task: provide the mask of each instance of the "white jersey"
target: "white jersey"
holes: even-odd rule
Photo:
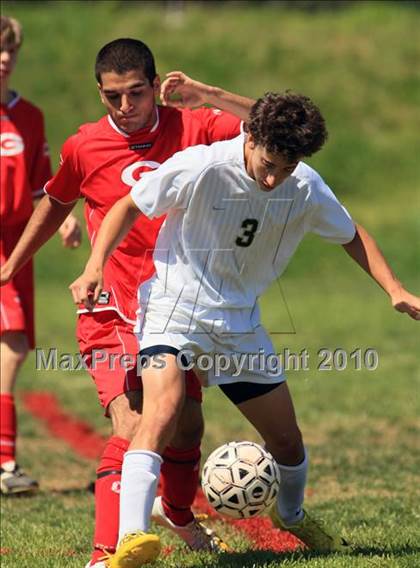
[[[143,175],[131,192],[131,197],[142,212],[150,218],[168,214],[159,234],[154,254],[156,273],[153,285],[164,289],[165,295],[189,303],[209,308],[234,308],[245,309],[254,307],[258,298],[273,280],[282,274],[299,243],[307,232],[313,232],[331,242],[343,244],[351,241],[355,234],[355,227],[349,214],[315,170],[301,162],[287,179],[271,191],[263,191],[246,172],[244,160],[244,134],[233,140],[192,147],[177,153],[157,170]]]

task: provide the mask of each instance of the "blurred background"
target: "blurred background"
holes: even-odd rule
[[[84,122],[97,120],[103,113],[93,74],[95,55],[103,44],[118,37],[136,37],[146,42],[154,52],[160,77],[172,70],[181,70],[196,79],[256,98],[267,91],[290,89],[309,95],[325,113],[330,138],[322,152],[307,161],[316,168],[355,218],[376,237],[394,270],[410,291],[420,292],[419,156],[420,152],[420,42],[416,41],[420,27],[420,2],[348,1],[207,2],[61,1],[51,2],[2,2],[2,12],[21,20],[25,38],[11,86],[44,110],[54,168],[57,164],[61,144]],[[417,464],[419,400],[418,324],[393,311],[385,294],[347,257],[342,249],[309,236],[299,249],[287,271],[262,299],[263,316],[279,350],[309,351],[309,371],[290,372],[289,379],[302,429],[313,458],[310,485],[330,488],[331,493],[315,494],[313,499],[325,509],[333,498],[341,500],[343,520],[362,507],[357,492],[380,486],[405,503],[411,499]],[[58,347],[61,352],[77,353],[74,337],[75,314],[67,286],[81,271],[90,249],[86,240],[79,251],[65,252],[56,237],[37,256],[37,331],[39,348]],[[34,358],[29,359],[19,381],[20,390],[53,390],[65,407],[106,435],[108,431],[89,376],[82,372],[34,372]],[[22,410],[21,454],[34,462],[30,471],[43,479],[44,488],[75,484],[72,475],[60,480],[63,459],[74,465],[77,479],[88,482],[95,466],[43,442],[45,430]],[[216,388],[206,394],[207,427],[203,455],[229,439],[258,438]],[[319,371],[319,349],[337,350],[376,349],[380,365],[374,372],[349,361],[345,370]],[[402,477],[398,465],[402,451],[408,477]],[[409,525],[411,507],[402,511]],[[53,482],[43,467],[48,463]],[[76,211],[80,218],[83,211],[79,204]]]

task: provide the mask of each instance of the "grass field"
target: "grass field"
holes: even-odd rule
[[[418,70],[420,45],[414,41],[420,24],[420,11],[402,4],[369,1],[344,10],[310,13],[245,3],[239,8],[203,7],[190,2],[180,18],[151,4],[116,2],[54,2],[34,5],[24,2],[3,2],[3,12],[18,17],[24,25],[25,39],[14,86],[44,109],[55,164],[61,143],[84,121],[97,119],[101,114],[92,71],[95,54],[102,43],[119,36],[142,37],[154,50],[161,74],[179,68],[199,79],[253,96],[287,87],[305,92],[317,101],[327,118],[331,137],[325,149],[309,162],[317,168],[359,222],[371,229],[402,281],[413,291],[420,290],[418,161],[420,122],[420,76]],[[419,526],[419,391],[418,324],[392,310],[384,294],[340,249],[309,237],[302,245],[283,278],[262,299],[263,317],[279,349],[308,350],[308,371],[290,371],[289,380],[301,426],[312,459],[306,504],[341,529],[357,548],[348,558],[297,552],[280,554],[252,549],[249,539],[222,520],[211,520],[238,552],[220,558],[186,553],[170,535],[161,533],[164,545],[176,548],[158,564],[163,567],[260,567],[408,568],[420,566]],[[92,535],[93,497],[84,490],[94,473],[96,462],[79,457],[19,405],[21,463],[42,481],[42,493],[31,499],[2,499],[2,565],[6,568],[77,568],[87,563]],[[37,300],[38,344],[45,349],[56,346],[60,352],[76,353],[74,309],[66,286],[79,274],[88,251],[86,242],[78,252],[63,252],[56,238],[43,249],[37,260]],[[19,391],[52,391],[66,410],[90,424],[106,437],[110,425],[103,419],[90,378],[83,372],[35,372],[32,356],[20,376]],[[206,433],[203,445],[204,457],[218,445],[232,439],[259,439],[216,388],[205,394]],[[357,369],[351,358],[345,370],[320,371],[320,349],[346,351],[376,349],[379,362],[377,370]]]

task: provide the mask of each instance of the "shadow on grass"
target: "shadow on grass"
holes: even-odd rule
[[[377,556],[383,554],[391,554],[400,557],[409,556],[414,554],[420,552],[420,547],[406,545],[396,547],[385,547],[381,548],[377,546],[369,547],[355,547],[348,553],[335,553],[312,551],[303,549],[291,552],[278,552],[254,550],[238,553],[227,553],[218,556],[215,560],[205,564],[205,568],[251,568],[265,567],[270,563],[276,563],[275,566],[281,566],[282,562],[291,561],[306,560],[319,558],[338,557],[342,558],[349,557],[362,557]]]

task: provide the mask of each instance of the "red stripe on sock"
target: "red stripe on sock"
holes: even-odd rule
[[[28,392],[23,394],[23,401],[26,408],[33,415],[43,422],[52,435],[68,443],[75,453],[84,458],[91,459],[98,459],[103,451],[106,439],[94,431],[90,425],[83,421],[75,418],[62,409],[57,399],[53,394],[46,392]]]

